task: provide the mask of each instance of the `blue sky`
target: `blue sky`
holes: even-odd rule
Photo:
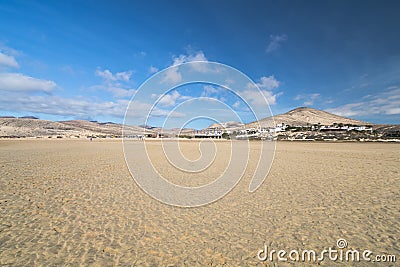
[[[129,101],[143,83],[158,71],[176,64],[197,60],[219,62],[236,68],[252,79],[264,94],[274,114],[279,114],[300,106],[306,106],[321,109],[338,114],[377,123],[400,123],[400,17],[398,13],[400,5],[397,1],[173,1],[0,1],[0,115],[35,115],[43,119],[59,120],[76,119],[122,122]],[[170,92],[159,104],[159,118],[170,112],[176,105],[194,97],[205,96],[215,98],[233,107],[240,106],[235,98],[226,96],[226,92],[207,84],[189,86]],[[149,94],[147,102],[152,103],[158,98]]]

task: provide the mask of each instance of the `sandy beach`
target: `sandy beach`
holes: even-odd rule
[[[339,238],[345,239],[351,249],[368,249],[377,254],[393,254],[400,257],[400,144],[374,143],[322,143],[278,142],[275,158],[269,176],[255,193],[249,193],[248,188],[252,173],[255,169],[254,152],[243,177],[233,191],[220,200],[206,206],[195,208],[180,208],[163,204],[143,192],[133,180],[126,165],[120,140],[102,140],[0,140],[0,266],[54,266],[58,265],[77,266],[265,266],[285,265],[281,262],[259,261],[256,253],[266,245],[275,250],[309,249],[320,250],[334,246]],[[209,182],[210,174],[222,172],[227,160],[224,153],[219,153],[214,161],[215,165],[206,170],[202,180],[189,180],[162,160],[163,156],[159,141],[148,142],[148,147],[160,170],[176,183],[193,186]],[[200,153],[195,148],[198,144],[193,142],[182,143],[182,151],[188,159],[196,159]],[[229,151],[229,142],[216,142],[219,152]],[[332,262],[326,260],[318,264],[329,266],[334,264],[354,266],[355,263]],[[258,142],[251,142],[252,150],[257,151]],[[394,265],[385,263],[381,266]]]

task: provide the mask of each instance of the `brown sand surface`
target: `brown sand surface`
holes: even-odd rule
[[[322,250],[336,245],[337,238],[345,238],[350,249],[368,249],[377,254],[393,254],[400,258],[400,146],[396,144],[372,143],[301,143],[279,142],[270,174],[260,188],[254,193],[249,193],[248,188],[252,173],[255,169],[258,143],[252,142],[250,162],[244,176],[234,190],[220,200],[206,206],[195,208],[179,208],[160,203],[142,191],[132,179],[126,166],[121,141],[55,140],[0,140],[0,265],[11,266],[55,266],[59,265],[126,266],[273,266],[282,262],[260,262],[255,255],[266,243],[271,249],[300,250],[305,249]],[[214,165],[192,181],[165,163],[159,141],[151,141],[147,145],[156,167],[172,181],[184,185],[199,185],[209,182],[210,175],[222,172],[229,150],[229,142],[216,142],[219,153]],[[196,142],[182,142],[182,151],[188,159],[195,160],[199,155]],[[325,260],[321,265],[332,266],[333,262]],[[335,264],[353,266],[358,264],[341,262]],[[386,263],[381,266],[395,265]]]

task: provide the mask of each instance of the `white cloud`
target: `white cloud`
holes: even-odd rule
[[[182,54],[177,57],[174,57],[173,60],[173,66],[178,65],[183,63],[192,62],[208,62],[208,60],[204,54],[203,51],[198,51],[198,52],[185,55]],[[199,64],[194,63],[190,66],[195,70],[201,72],[207,72],[208,70],[207,66],[203,64],[199,63]]]
[[[33,91],[50,92],[56,87],[56,83],[54,81],[39,79],[24,75],[20,73],[0,73],[0,91]]]
[[[386,110],[386,114],[391,115],[395,115],[400,114],[400,108],[393,107],[395,108],[389,108]]]
[[[201,93],[201,97],[209,97],[213,95],[217,94],[221,91],[213,86],[209,85],[205,85],[203,88],[203,92]]]
[[[185,55],[182,54],[177,57],[174,57],[173,60],[173,66],[188,62],[199,61],[208,61],[208,60],[202,51],[199,51],[193,54]]]
[[[180,97],[181,96],[179,92],[175,91],[171,92],[173,93],[163,95],[160,99],[158,103],[163,106],[174,106],[176,102]]]
[[[312,99],[315,99],[321,96],[320,95],[319,93],[314,93],[310,95],[311,100]]]
[[[98,69],[99,70],[95,70],[97,71],[95,72],[97,76],[104,78],[106,80],[114,80],[114,77],[112,73],[108,70],[106,70],[102,71]]]
[[[238,108],[240,105],[241,104],[240,101],[236,101],[232,106],[235,108]]]
[[[200,97],[204,97],[209,98],[216,100],[218,100],[224,103],[228,102],[227,101],[227,98],[226,98],[228,90],[224,87],[218,86],[209,85],[205,85],[204,87],[203,85],[203,90],[201,93]]]
[[[124,116],[126,107],[129,101],[121,99],[113,101],[94,100],[90,98],[74,97],[62,97],[49,94],[45,95],[32,94],[36,92],[50,93],[58,86],[54,81],[36,78],[20,73],[16,73],[2,72],[0,76],[0,110],[15,111],[21,112],[22,111],[37,113],[85,118],[100,116],[111,116],[120,118]],[[119,72],[114,74],[107,70],[102,71],[98,69],[95,74],[105,79],[102,85],[93,86],[94,89],[100,89],[112,92],[115,97],[122,97],[131,96],[137,91],[128,87],[127,84],[130,80],[132,71]],[[0,53],[0,66],[18,67],[18,64],[12,56]],[[159,114],[163,113],[168,114],[169,111],[156,110]],[[134,106],[140,106],[140,104],[135,103]],[[65,71],[70,71],[70,68],[66,68]],[[5,51],[1,46],[0,50]]]
[[[272,76],[266,77],[264,76],[260,78],[260,82],[256,84],[260,89],[271,90],[275,89],[275,88],[279,87],[280,83],[278,80],[276,80],[274,76]]]
[[[9,93],[4,97],[0,98],[0,110],[13,110],[53,115],[68,116],[79,118],[95,118],[101,116],[109,116],[117,118],[123,118],[129,102],[128,100],[104,101],[94,101],[93,99],[80,97],[68,98],[50,95],[46,96],[32,96],[24,94],[16,94],[16,92]],[[136,101],[131,103],[129,117],[142,118],[147,115],[153,105],[142,102]],[[181,117],[185,115],[176,111],[170,114],[170,111],[155,107],[152,112],[152,116],[162,116]]]
[[[123,81],[127,82],[129,81],[132,74],[132,71],[130,71],[118,72],[114,74],[109,70],[107,69],[103,71],[99,69],[97,69],[95,73],[97,76],[101,77],[107,81]]]
[[[151,74],[155,73],[159,71],[159,69],[153,66],[150,66],[148,72],[149,70],[150,75]]]
[[[162,109],[158,107],[153,107],[153,103],[148,103],[140,101],[135,100],[131,102],[130,103],[129,108],[127,111],[127,115],[126,113],[127,118],[142,118],[142,119],[149,115],[150,110],[151,112],[149,117],[173,117],[171,118],[183,117],[186,115],[185,114],[175,111],[171,111],[167,109]],[[125,106],[124,107],[124,111],[125,113],[125,108],[128,106],[129,102],[127,101]]]
[[[107,88],[107,91],[111,92],[115,97],[120,98],[131,97],[135,94],[137,90],[133,89],[126,89],[124,88],[111,86]]]
[[[132,72],[130,71],[126,72],[119,72],[115,74],[115,76],[117,80],[121,80],[127,82],[129,81],[132,74]]]
[[[166,70],[164,74],[164,77],[161,82],[163,83],[167,83],[174,84],[178,83],[182,81],[182,76],[179,72],[177,68],[170,68]]]
[[[312,106],[314,104],[315,100],[319,99],[322,96],[318,93],[311,93],[309,94],[300,94],[293,98],[294,100],[298,101],[302,100],[303,101],[303,105],[308,106]]]
[[[101,90],[109,92],[116,98],[129,98],[133,96],[137,91],[137,90],[130,88],[125,88],[123,87],[119,84],[113,85],[115,84],[105,84],[101,85],[96,85],[89,87],[89,89],[96,90]]]
[[[283,35],[270,35],[270,38],[269,43],[266,49],[266,52],[269,53],[273,52],[273,51],[277,50],[282,46],[280,45],[288,39],[288,38],[286,34],[281,34]]]
[[[311,106],[315,103],[312,101],[306,101],[302,103],[306,106]]]
[[[235,80],[229,78],[225,80],[225,86],[229,88],[229,86],[234,84],[235,82]]]
[[[13,56],[7,55],[1,52],[0,53],[0,66],[16,68],[19,68],[19,65]]]
[[[250,104],[258,106],[264,106],[266,105],[265,100],[269,103],[267,104],[272,105],[276,104],[276,98],[282,94],[281,92],[274,94],[270,91],[265,90],[261,90],[261,94],[265,97],[265,99],[261,96],[259,91],[253,90],[246,90],[241,93],[245,99],[245,100],[250,102]]]
[[[191,68],[199,72],[205,72],[209,71],[209,70],[206,65],[202,64],[201,62],[208,62],[208,60],[202,51],[199,51],[195,53],[191,53],[187,55],[182,54],[178,56],[174,56],[173,58],[173,62],[171,66],[172,68],[167,69],[164,74],[164,78],[161,81],[161,83],[165,83],[174,84],[178,83],[182,81],[182,75],[179,71],[178,67],[173,67],[181,64],[189,62],[193,62],[193,64],[191,64]],[[197,64],[194,62],[200,62]]]
[[[104,80],[103,84],[99,85],[91,86],[91,89],[108,91],[112,93],[114,97],[118,98],[122,98],[131,97],[136,93],[135,89],[130,88],[129,84],[132,73],[131,71],[118,72],[114,74],[108,69],[103,70],[97,69],[95,72],[96,75],[103,78]]]
[[[178,101],[182,101],[191,99],[194,97],[183,95],[182,95],[177,91],[173,91],[167,94],[161,95],[152,94],[151,97],[151,98],[155,99],[154,98],[160,97],[158,104],[165,107],[170,107],[175,106],[175,105]]]
[[[349,103],[341,106],[325,110],[338,115],[351,117],[352,116],[358,116],[381,115],[400,115],[400,87],[396,86],[397,87],[389,87],[386,91],[379,93],[375,95],[368,95],[361,99],[365,100],[353,103]]]
[[[83,117],[84,118],[108,115],[119,117],[123,117],[127,102],[121,101],[114,102],[112,101],[96,102],[91,99],[77,98],[66,98],[58,96],[35,96],[23,95],[15,95],[11,98],[9,97],[0,100],[0,109],[24,111],[38,113],[67,116]]]
[[[163,107],[170,107],[175,106],[178,102],[193,99],[193,97],[192,96],[184,95],[180,94],[178,91],[174,90],[165,94],[158,94],[152,93],[150,96],[151,99],[159,99],[157,103],[157,105],[159,105]]]
[[[190,96],[180,95],[179,100],[187,100],[194,99],[194,97]]]
[[[254,89],[257,87],[262,90],[272,90],[279,87],[280,83],[273,75],[267,77],[265,76],[261,77],[259,83],[258,81],[255,85],[252,83],[248,83],[247,86],[248,89]]]
[[[274,76],[261,77],[259,82],[255,85],[251,83],[247,84],[247,88],[242,93],[246,100],[250,101],[250,104],[256,105],[260,106],[265,105],[265,100],[261,97],[260,93],[257,89],[257,86],[267,101],[270,106],[276,104],[276,98],[283,94],[280,92],[275,94],[271,91],[279,87],[280,83]]]
[[[358,110],[365,104],[361,102],[358,103],[355,103],[347,104],[334,108],[326,109],[326,111],[337,115],[349,117],[357,115],[360,115],[360,113]]]
[[[0,42],[0,51],[8,55],[15,56],[13,57],[22,55],[24,54],[20,51],[7,46],[3,43]]]

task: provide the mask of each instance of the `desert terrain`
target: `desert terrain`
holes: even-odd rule
[[[213,131],[217,129],[226,132],[232,132],[246,129],[263,127],[272,128],[279,124],[284,124],[293,128],[279,133],[277,137],[279,140],[296,139],[312,139],[317,141],[330,140],[335,138],[339,140],[368,141],[400,141],[400,125],[396,124],[375,124],[340,116],[317,109],[304,107],[299,107],[288,112],[245,124],[234,121],[215,123],[202,130],[209,130]],[[147,125],[138,126],[108,122],[89,121],[83,120],[55,121],[42,120],[32,116],[18,118],[11,116],[0,116],[0,138],[86,138],[90,137],[99,138],[115,138],[140,136],[153,137],[162,136],[166,137],[193,136],[197,130],[189,128],[175,128],[169,129]],[[320,127],[323,126],[342,125],[365,126],[371,127],[371,131],[366,132],[350,131],[343,130],[337,134],[321,133],[318,129],[310,130],[312,125]]]
[[[58,265],[79,266],[274,266],[283,262],[258,261],[256,253],[266,245],[275,250],[309,249],[320,250],[335,246],[339,238],[345,239],[351,249],[369,249],[375,254],[393,254],[400,257],[400,150],[399,144],[381,143],[332,143],[278,142],[274,161],[269,176],[255,193],[248,193],[248,186],[256,165],[257,149],[261,142],[251,142],[250,160],[243,177],[235,188],[223,198],[211,204],[195,208],[183,208],[170,206],[159,202],[142,191],[132,178],[125,163],[121,140],[52,139],[20,140],[0,140],[0,266],[54,266]],[[229,150],[230,141],[215,141],[218,152],[214,164],[195,180],[187,180],[185,176],[162,160],[163,154],[160,140],[153,140],[147,143],[149,154],[159,171],[177,183],[193,186],[209,182],[210,175],[223,172]],[[182,142],[182,153],[189,159],[196,159],[199,155],[197,140]],[[333,262],[326,260],[318,264],[325,265],[354,266],[354,263]],[[394,265],[385,263],[381,266]]]

